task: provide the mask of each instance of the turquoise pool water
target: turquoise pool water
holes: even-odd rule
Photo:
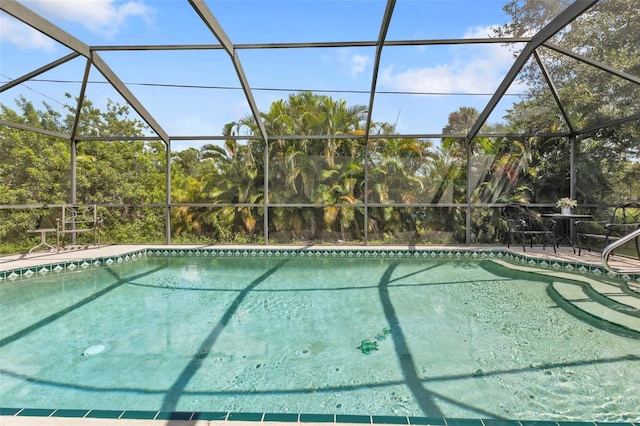
[[[265,412],[276,413],[315,413],[585,421],[640,421],[640,342],[590,326],[562,310],[547,296],[548,278],[514,271],[488,260],[376,259],[175,258],[151,257],[135,262],[0,284],[0,402],[5,407],[116,410]],[[367,354],[362,351],[363,346],[378,346]]]

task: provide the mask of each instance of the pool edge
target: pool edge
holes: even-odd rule
[[[638,422],[616,422],[549,420],[517,420],[495,419],[446,418],[411,416],[342,415],[335,414],[253,413],[219,412],[187,412],[121,411],[118,418],[91,416],[92,410],[59,410],[0,408],[0,423],[4,426],[41,425],[45,426],[106,425],[120,426],[127,423],[138,425],[157,425],[161,424],[174,425],[217,425],[221,424],[239,426],[243,424],[252,425],[256,423],[266,423],[286,426],[292,423],[356,425],[361,424],[392,425],[402,424],[419,426],[614,426],[639,426]]]
[[[447,248],[411,247],[406,248],[370,247],[244,247],[218,247],[212,246],[196,248],[164,246],[150,246],[128,250],[115,255],[89,256],[79,259],[66,259],[55,262],[42,262],[36,265],[25,266],[0,271],[0,283],[22,279],[27,279],[43,275],[75,272],[93,267],[108,266],[134,261],[150,256],[175,257],[208,257],[212,258],[229,257],[290,258],[438,258],[461,259],[502,259],[514,263],[573,272],[593,274],[598,277],[614,278],[640,284],[640,274],[627,274],[619,275],[606,271],[603,266],[579,261],[538,257],[525,253],[516,252],[511,249],[500,248],[456,247]]]

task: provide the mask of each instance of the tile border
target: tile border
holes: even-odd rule
[[[148,257],[201,257],[214,258],[237,257],[278,258],[288,259],[299,258],[362,258],[383,259],[387,258],[408,259],[431,258],[454,259],[502,259],[512,263],[571,272],[592,274],[598,277],[604,277],[640,283],[640,274],[617,275],[606,271],[604,267],[575,261],[541,258],[518,253],[505,249],[449,248],[432,249],[350,248],[237,248],[190,248],[152,247],[132,251],[119,255],[61,262],[9,270],[0,271],[0,282],[27,279],[50,274],[72,273],[95,267],[110,266],[139,260]]]
[[[0,407],[0,416],[13,417],[34,417],[81,418],[97,418],[119,420],[160,420],[193,421],[200,420],[234,422],[234,421],[253,422],[310,423],[404,425],[427,426],[640,426],[638,422],[616,422],[548,420],[516,420],[472,418],[462,418],[374,415],[336,414],[239,412],[202,412],[176,411],[172,412],[133,410],[85,410],[26,408],[16,408]]]

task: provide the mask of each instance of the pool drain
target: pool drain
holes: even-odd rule
[[[89,347],[84,350],[83,355],[89,357],[98,355],[104,352],[107,348],[107,346],[102,344],[96,344],[98,345],[93,345]]]

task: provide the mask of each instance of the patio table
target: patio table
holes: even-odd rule
[[[51,250],[57,250],[57,248],[51,244],[47,243],[46,237],[48,232],[55,232],[58,230],[55,228],[39,228],[41,229],[29,230],[25,231],[28,233],[40,233],[41,237],[41,242],[29,250],[29,253],[33,252],[33,251],[42,246],[47,247]]]
[[[575,238],[574,224],[575,220],[581,219],[584,220],[593,219],[593,215],[585,214],[576,214],[546,213],[541,215],[541,217],[549,218],[562,223],[560,234],[555,241],[556,247],[559,247],[562,241],[566,240],[573,249],[575,254],[577,242]]]

